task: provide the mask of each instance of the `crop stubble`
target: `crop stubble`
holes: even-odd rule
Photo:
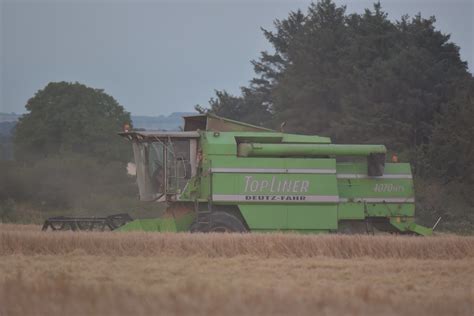
[[[443,315],[474,315],[474,237],[442,236],[425,238],[393,236],[342,236],[334,235],[314,236],[290,234],[247,234],[243,235],[123,233],[42,233],[35,227],[26,226],[0,225],[0,315],[48,314],[97,315],[193,314],[225,314],[236,315],[263,314],[332,315],[341,314],[364,315],[372,314]]]

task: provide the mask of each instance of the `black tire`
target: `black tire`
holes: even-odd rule
[[[208,232],[226,232],[230,233],[235,232],[240,233],[247,232],[245,225],[235,216],[231,214],[224,212],[216,212],[211,214],[211,224]]]
[[[240,219],[233,215],[226,212],[221,212],[217,211],[212,213],[210,220],[210,225],[205,224],[196,222],[191,225],[190,232],[207,232],[230,233],[243,233],[248,231],[245,226]]]
[[[206,224],[196,222],[197,219],[195,219],[193,223],[191,225],[189,229],[190,232],[193,233],[207,232],[208,230],[208,228]]]

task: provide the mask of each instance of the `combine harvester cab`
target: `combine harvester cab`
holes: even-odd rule
[[[344,145],[332,144],[329,138],[283,133],[211,115],[185,116],[184,132],[131,131],[119,134],[132,142],[137,172],[137,180],[141,200],[167,203],[167,210],[161,218],[136,220],[123,225],[119,230],[219,232],[276,231],[292,231],[305,233],[344,232],[364,232],[373,229],[395,233],[429,235],[433,231],[415,223],[415,203],[413,183],[410,165],[406,163],[386,163],[386,148],[382,145]]]

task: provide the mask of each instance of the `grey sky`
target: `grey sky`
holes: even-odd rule
[[[249,60],[257,58],[260,51],[270,49],[259,28],[272,28],[272,21],[276,18],[285,18],[289,11],[301,8],[304,12],[311,1],[157,1],[89,1],[81,0],[45,1],[0,0],[1,38],[0,112],[12,112],[23,113],[26,101],[50,81],[77,81],[96,88],[104,89],[135,115],[149,115],[168,114],[175,111],[191,111],[196,103],[204,105],[213,94],[213,89],[224,89],[238,95],[240,86],[246,85],[254,74]],[[420,11],[424,17],[436,15],[438,28],[452,35],[451,40],[461,47],[461,58],[468,61],[472,73],[474,61],[474,0],[443,1],[439,0],[385,0],[380,3],[393,21],[406,13],[413,15]],[[372,7],[373,1],[341,0],[336,3],[347,5],[347,12],[362,12],[365,7]]]

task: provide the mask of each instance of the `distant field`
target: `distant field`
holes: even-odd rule
[[[0,225],[0,315],[148,315],[152,314],[191,315],[225,314],[234,315],[280,314],[311,315],[474,315],[474,237],[440,236],[430,238],[385,236],[340,236],[334,235],[312,236],[289,234],[248,234],[242,235],[127,233],[42,233],[39,226]]]

